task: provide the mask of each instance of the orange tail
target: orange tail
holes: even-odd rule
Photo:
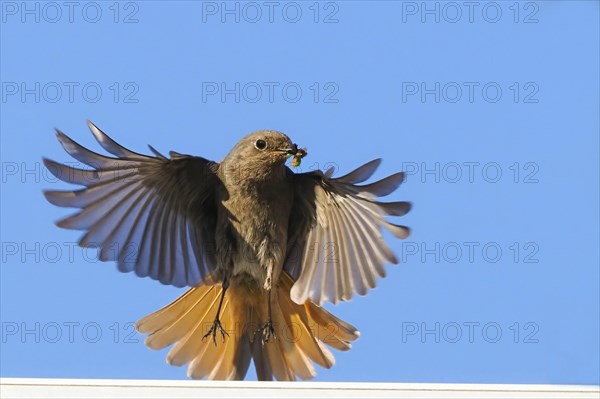
[[[152,349],[161,349],[175,343],[167,355],[167,363],[179,366],[189,363],[187,376],[196,379],[238,380],[244,379],[253,358],[259,380],[281,380],[310,379],[316,375],[313,361],[326,369],[334,365],[334,357],[323,343],[339,350],[351,349],[351,342],[359,336],[359,332],[352,326],[334,316],[321,307],[311,302],[299,305],[290,300],[290,292],[293,281],[289,275],[282,273],[278,286],[272,293],[272,319],[276,337],[263,344],[260,335],[254,333],[267,319],[267,293],[251,293],[245,288],[232,283],[225,294],[220,320],[228,334],[223,343],[218,332],[216,346],[209,337],[203,339],[204,334],[212,327],[222,289],[221,285],[203,285],[193,288],[164,308],[139,320],[136,327],[139,332],[149,334],[144,343]]]

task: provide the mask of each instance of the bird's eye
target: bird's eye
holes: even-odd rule
[[[265,141],[265,140],[260,139],[255,142],[255,147],[259,150],[263,150],[265,149],[267,145]]]

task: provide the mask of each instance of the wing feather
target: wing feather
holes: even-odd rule
[[[336,180],[346,184],[353,184],[360,183],[366,180],[372,176],[381,163],[382,159],[375,159],[361,166],[348,174],[338,178]]]
[[[120,145],[113,140],[90,121],[88,119],[87,124],[95,138],[98,142],[105,150],[114,155],[120,158],[123,158],[141,161],[146,160],[151,160],[154,158],[147,156],[143,155],[132,151]]]
[[[178,286],[194,286],[212,273],[214,261],[214,235],[218,202],[215,198],[223,187],[217,175],[218,165],[203,158],[177,154],[169,159],[150,147],[155,156],[141,155],[118,144],[92,123],[88,122],[91,132],[102,148],[116,157],[101,155],[78,144],[61,131],[57,131],[57,139],[68,154],[92,169],[83,169],[44,159],[45,165],[59,180],[85,187],[71,191],[49,190],[44,193],[49,202],[61,207],[79,208],[78,212],[57,222],[60,227],[86,231],[78,244],[82,246],[94,246],[100,248],[99,256],[101,261],[117,261],[119,270],[125,272],[133,271],[141,277],[149,276],[163,283]]]
[[[389,230],[396,238],[408,238],[409,228],[388,222],[385,218],[389,216],[402,216],[410,211],[411,203],[402,201],[390,202],[378,202],[376,198],[388,195],[395,191],[404,180],[404,173],[399,172],[372,183],[356,185],[370,178],[382,160],[376,159],[339,178],[332,178],[332,171],[318,171],[300,174],[289,172],[295,183],[294,209],[290,218],[288,254],[284,268],[296,281],[291,290],[291,298],[300,305],[308,300],[321,304],[326,301],[336,302],[350,299],[354,292],[364,294],[376,285],[377,278],[385,276],[385,262],[396,264],[397,259],[383,238],[382,228]],[[329,244],[334,244],[334,263],[329,262],[322,256],[316,255]]]
[[[102,247],[100,253],[100,260],[105,261],[118,261],[120,252],[122,248],[117,247],[116,250],[110,250],[111,246],[106,244],[113,243],[120,243],[121,246],[125,246],[129,244],[129,235],[135,230],[137,223],[137,219],[142,216],[141,210],[143,207],[150,194],[147,190],[140,190],[138,195],[127,210],[122,218],[117,222],[116,226],[110,234],[105,240],[105,243]]]

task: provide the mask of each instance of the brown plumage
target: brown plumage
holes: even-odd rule
[[[85,187],[75,191],[45,191],[46,198],[56,206],[80,208],[80,212],[57,222],[60,227],[87,231],[79,242],[81,246],[100,247],[100,260],[117,262],[119,270],[153,278],[164,284],[193,287],[173,303],[139,321],[136,326],[140,332],[149,334],[145,344],[156,350],[173,344],[166,361],[175,365],[189,364],[188,375],[193,378],[222,379],[243,379],[252,359],[260,380],[288,380],[312,378],[315,374],[314,363],[329,369],[335,361],[325,345],[345,351],[360,334],[355,328],[320,307],[325,301],[349,300],[355,292],[363,295],[376,284],[376,278],[385,275],[384,264],[398,261],[380,234],[383,226],[399,239],[408,237],[409,229],[383,220],[387,216],[402,216],[411,209],[408,202],[379,202],[374,199],[392,193],[404,179],[402,172],[373,183],[358,186],[373,174],[381,160],[373,160],[343,177],[331,178],[332,170],[296,174],[284,165],[289,156],[296,162],[307,154],[281,132],[264,130],[252,133],[240,140],[221,163],[172,152],[169,159],[150,147],[155,156],[138,154],[120,146],[90,122],[90,129],[101,146],[115,157],[100,155],[81,146],[59,131],[57,137],[67,152],[77,160],[91,166],[94,170],[74,168],[45,159],[47,168],[61,180]]]

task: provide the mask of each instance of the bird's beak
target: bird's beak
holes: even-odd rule
[[[294,156],[298,152],[298,148],[297,144],[294,143],[293,145],[288,148],[278,150],[281,151],[283,153],[285,153],[288,157],[290,156]]]

